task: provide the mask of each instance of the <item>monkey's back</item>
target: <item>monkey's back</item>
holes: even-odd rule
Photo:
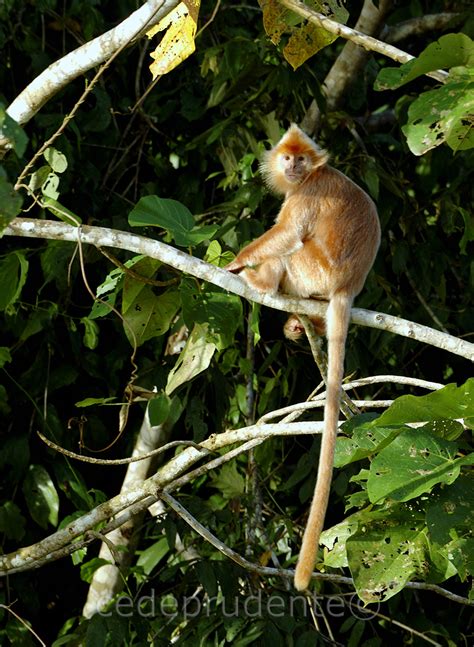
[[[380,242],[380,226],[375,204],[366,192],[343,174],[326,165],[314,172],[286,199],[282,211],[288,214],[303,214],[300,225],[302,228],[303,248],[292,254],[288,269],[294,276],[285,289],[293,293],[301,293],[302,286],[299,277],[306,277],[303,292],[307,295],[318,294],[329,298],[337,292],[343,291],[355,296],[360,292],[374,261]]]

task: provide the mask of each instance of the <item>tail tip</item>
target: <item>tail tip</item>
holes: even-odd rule
[[[297,591],[302,592],[308,589],[311,579],[312,571],[308,571],[302,564],[298,564],[295,571],[294,578],[294,585]]]

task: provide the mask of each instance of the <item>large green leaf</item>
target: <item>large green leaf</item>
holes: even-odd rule
[[[162,335],[168,330],[175,315],[181,304],[181,297],[177,290],[169,290],[157,296],[149,285],[144,285],[140,290],[138,295],[129,305],[126,313],[123,314],[124,318],[124,330],[131,344],[136,342],[139,347],[146,341],[154,337]]]
[[[402,128],[411,151],[416,155],[421,155],[445,141],[454,151],[468,149],[474,147],[474,69],[459,68],[451,72],[450,79],[446,84],[437,89],[423,93],[409,106],[407,123]]]
[[[215,342],[220,349],[229,346],[233,341],[235,333],[242,319],[242,305],[239,297],[205,286],[201,289],[193,282],[188,280],[182,282],[181,289],[183,308],[183,317],[187,326],[191,328],[195,323],[208,324],[208,330],[216,336]]]
[[[376,453],[391,442],[401,431],[401,427],[389,426],[381,426],[374,427],[371,422],[361,422],[363,423],[355,427],[351,437],[340,436],[337,440],[334,463],[335,467],[342,467],[353,462],[360,460]]]
[[[441,580],[454,574],[454,569],[445,559],[435,565],[429,561],[430,550],[423,515],[407,508],[400,507],[387,511],[365,512],[357,532],[347,539],[346,543],[348,562],[359,596],[365,603],[385,601],[401,591],[407,582],[412,578]]]
[[[211,481],[212,485],[217,489],[218,489],[224,498],[229,500],[243,495],[245,491],[245,480],[241,473],[238,471],[236,462],[234,461],[223,466],[217,473],[212,476]]]
[[[474,67],[474,42],[465,34],[452,34],[442,35],[438,40],[429,45],[420,53],[418,57],[396,68],[392,67],[383,68],[378,75],[374,86],[376,90],[395,89],[419,76],[431,71],[456,67]]]
[[[400,501],[407,501],[431,490],[436,483],[453,483],[458,476],[463,464],[472,464],[474,460],[474,455],[459,458],[455,458],[458,448],[457,443],[447,441],[435,436],[427,428],[413,429],[407,428],[375,457],[371,463],[367,485],[370,502],[374,503],[388,497]]]
[[[450,384],[443,388],[423,396],[408,395],[397,398],[388,409],[370,424],[371,427],[398,425],[415,422],[422,422],[464,419],[465,424],[473,423],[474,413],[474,378],[470,378],[462,385]]]
[[[136,305],[139,300],[139,296],[142,291],[149,291],[149,287],[147,283],[125,273],[122,297],[122,314],[126,314],[132,305]],[[161,264],[159,261],[148,257],[141,257],[132,265],[128,266],[129,268],[133,267],[133,272],[148,279],[152,278]]]
[[[471,474],[462,475],[449,487],[440,488],[433,492],[427,503],[426,512],[426,521],[432,540],[439,544],[446,544],[455,536],[470,535],[474,526],[474,479]]]
[[[129,225],[134,226],[151,226],[160,227],[166,230],[177,245],[186,247],[195,245],[212,238],[219,228],[219,225],[195,226],[195,221],[193,215],[186,206],[176,200],[161,198],[154,195],[141,198],[129,215]]]

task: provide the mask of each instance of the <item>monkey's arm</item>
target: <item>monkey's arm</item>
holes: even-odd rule
[[[289,227],[287,223],[279,222],[272,227],[272,228],[241,250],[235,259],[225,267],[232,272],[237,272],[247,266],[253,266],[258,265],[270,258],[291,255],[303,246],[302,236],[296,227]]]

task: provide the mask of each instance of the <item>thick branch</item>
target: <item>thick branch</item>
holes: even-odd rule
[[[138,539],[138,528],[142,521],[142,515],[134,515],[129,521],[107,535],[107,542],[103,540],[99,553],[99,557],[112,563],[102,565],[95,571],[90,584],[86,602],[83,609],[83,615],[89,618],[109,603],[115,594],[123,588],[124,579],[121,571],[126,569],[130,565]],[[165,444],[169,435],[169,425],[163,424],[156,426],[150,424],[148,407],[145,412],[142,424],[134,446],[132,457],[145,455]],[[142,483],[150,473],[157,457],[151,457],[129,464],[121,488],[120,492],[125,494],[131,487],[138,486]],[[116,555],[112,554],[109,543],[120,548]]]
[[[145,4],[114,28],[80,47],[53,63],[31,82],[10,105],[7,110],[10,117],[20,124],[24,124],[31,119],[52,96],[80,75],[106,60],[118,49],[140,37],[152,26],[156,24],[173,9],[179,4],[179,0],[148,0]]]
[[[223,269],[214,266],[163,243],[139,235],[101,227],[85,226],[77,228],[61,222],[22,218],[17,218],[12,221],[4,231],[4,235],[61,240],[91,244],[96,246],[118,248],[145,255],[158,260],[179,270],[209,282],[240,296],[278,310],[311,315],[325,315],[326,303],[309,299],[299,299],[276,295],[263,294],[251,288],[240,278]],[[357,324],[384,330],[435,346],[474,361],[474,344],[445,333],[390,315],[356,308],[352,308],[351,321]]]
[[[139,484],[105,502],[38,543],[19,549],[12,553],[0,556],[0,576],[36,568],[66,555],[90,543],[95,538],[91,537],[75,543],[75,540],[105,521],[114,518],[112,522],[101,529],[102,534],[107,534],[110,530],[123,524],[129,518],[128,511],[131,507],[134,513],[151,505],[157,499],[157,493],[166,487],[171,490],[175,481],[181,476],[187,473],[194,464],[203,458],[203,452],[193,447],[186,449],[173,458],[155,474]],[[212,452],[234,444],[258,440],[262,442],[268,438],[277,435],[315,434],[322,431],[322,422],[300,422],[281,425],[277,424],[255,425],[214,435],[200,445]],[[225,455],[231,458],[235,455],[235,450]],[[247,447],[243,445],[240,449],[245,452]]]
[[[428,14],[416,17],[386,28],[381,34],[381,37],[388,43],[398,42],[412,36],[423,34],[430,31],[442,30],[457,22],[462,18],[462,14],[444,12],[436,14]]]
[[[324,81],[325,93],[327,97],[327,102],[329,110],[337,108],[347,88],[357,76],[367,60],[369,53],[366,49],[360,47],[353,42],[348,41],[327,75]],[[354,29],[368,35],[378,35],[392,2],[387,0],[381,1],[377,8],[371,0],[366,0]]]

